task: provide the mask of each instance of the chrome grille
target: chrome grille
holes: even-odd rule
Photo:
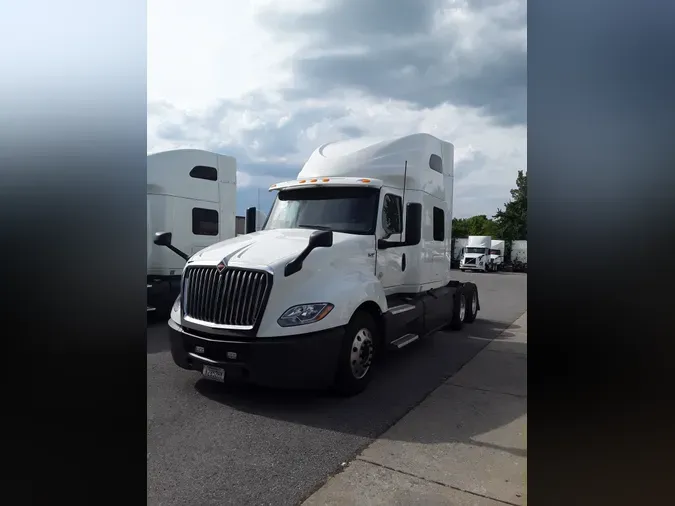
[[[467,258],[464,263],[467,264],[476,264],[476,258]]]
[[[194,266],[186,268],[183,281],[183,311],[185,315],[198,320],[219,325],[226,325],[248,327],[254,326],[261,315],[271,287],[272,275],[266,272],[235,268],[226,268],[219,272],[215,266]]]

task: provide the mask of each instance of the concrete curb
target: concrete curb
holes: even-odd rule
[[[358,504],[380,506],[418,504],[457,505],[518,505],[526,503],[526,411],[527,311],[526,311],[451,377],[428,395],[423,401],[367,447],[352,461],[303,502],[303,506]]]

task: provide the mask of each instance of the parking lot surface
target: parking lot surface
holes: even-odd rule
[[[527,310],[526,274],[511,273],[472,274],[453,271],[457,279],[474,281],[478,286],[482,309],[476,322],[459,332],[440,332],[396,352],[389,353],[366,391],[351,399],[342,399],[323,392],[282,391],[248,386],[221,385],[201,379],[199,373],[180,370],[171,360],[166,323],[151,324],[148,329],[147,383],[148,504],[220,504],[249,504],[292,505],[300,503],[371,442],[417,405],[433,390],[449,378]]]

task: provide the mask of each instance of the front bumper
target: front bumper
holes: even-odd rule
[[[226,380],[243,381],[271,387],[302,388],[308,387],[324,388],[333,384],[344,332],[342,327],[314,333],[276,338],[254,338],[249,340],[213,339],[197,335],[170,320],[169,327],[173,360],[180,367],[190,370],[202,371],[204,365],[219,367],[225,370]]]
[[[485,269],[485,266],[481,265],[471,264],[461,264],[460,267],[461,269],[470,270],[481,270]]]

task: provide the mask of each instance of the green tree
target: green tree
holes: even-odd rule
[[[469,227],[468,229],[467,219],[463,218],[453,218],[452,223],[452,237],[455,238],[468,237],[469,233]]]
[[[495,222],[483,214],[479,214],[470,218],[452,218],[452,237],[467,237],[471,235],[487,235],[494,236],[497,231],[497,226]]]
[[[452,229],[453,237],[457,238],[462,237],[467,237],[471,235],[478,235],[495,236],[497,229],[495,222],[487,217],[486,215],[479,215],[468,218],[453,218]]]
[[[511,190],[511,201],[505,204],[503,210],[499,208],[494,216],[494,220],[496,228],[496,233],[501,239],[510,240],[527,240],[527,175],[523,170],[519,170],[516,181],[516,188]]]
[[[495,223],[491,220],[485,215],[478,215],[467,219],[467,222],[469,233],[468,235],[481,236],[495,236],[496,230]]]

